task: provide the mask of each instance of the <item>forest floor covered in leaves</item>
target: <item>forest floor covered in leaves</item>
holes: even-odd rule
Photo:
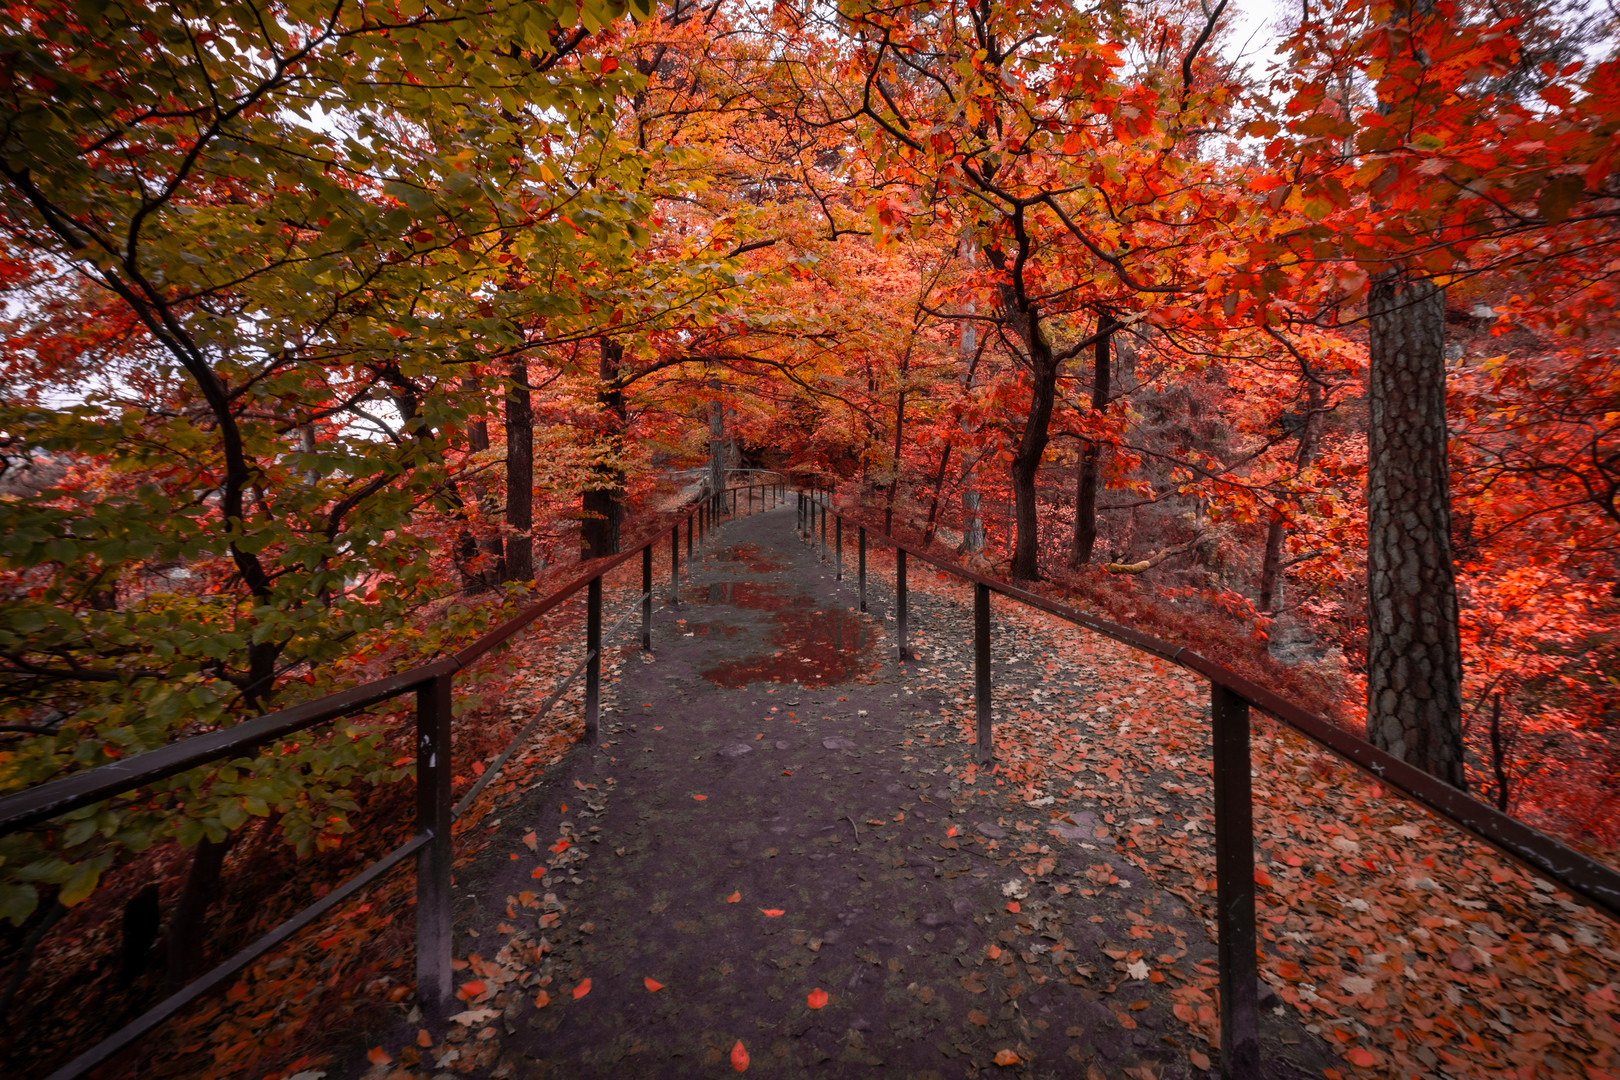
[[[871,615],[854,612],[855,590],[794,538],[787,510],[723,526],[676,607],[658,611],[652,657],[625,648],[604,716],[604,746],[577,750],[477,826],[485,852],[458,871],[459,1012],[437,1022],[415,1013],[353,1055],[343,1075],[600,1076],[801,1075],[1203,1076],[1217,1060],[1206,688],[1181,670],[999,600],[994,641],[998,765],[982,773],[973,763],[970,593],[930,572],[912,575],[912,664],[894,662],[888,561],[874,549]],[[1265,1052],[1272,1075],[1604,1076],[1615,1070],[1620,937],[1611,923],[1263,719],[1255,737]]]

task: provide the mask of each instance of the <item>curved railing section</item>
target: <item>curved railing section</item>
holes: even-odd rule
[[[1249,710],[1252,706],[1279,720],[1347,762],[1401,792],[1463,830],[1614,917],[1620,917],[1620,872],[1505,814],[1199,654],[977,572],[886,534],[878,537],[895,550],[896,644],[900,661],[913,660],[907,645],[907,556],[974,584],[976,746],[981,764],[993,761],[990,661],[990,593],[995,593],[1194,671],[1211,682],[1211,694],[1222,1077],[1259,1076],[1258,1010]],[[796,489],[798,535],[821,549],[842,580],[845,516],[832,506],[829,491]],[[859,607],[866,611],[867,528],[858,521],[849,521],[856,529]],[[828,518],[833,522],[833,546],[829,546]]]
[[[227,729],[186,738],[148,752],[71,775],[0,798],[0,836],[12,833],[178,774],[214,763],[399,697],[415,694],[417,814],[413,836],[317,901],[51,1073],[48,1080],[73,1080],[106,1062],[199,997],[222,988],[239,971],[412,857],[416,860],[416,994],[425,1009],[439,1012],[454,1001],[451,959],[452,824],[496,775],[580,674],[584,673],[585,742],[598,742],[603,576],[640,555],[643,591],[619,625],[640,609],[642,647],[650,650],[654,549],[667,535],[663,529],[633,549],[586,563],[572,579],[453,655],[391,676],[245,721]],[[454,676],[584,590],[587,599],[585,649],[579,664],[553,689],[536,714],[458,802],[452,805],[452,693]],[[772,481],[705,493],[675,516],[668,529],[671,601],[678,602],[682,524],[687,560],[723,516],[772,508],[786,499],[786,481],[778,476]]]

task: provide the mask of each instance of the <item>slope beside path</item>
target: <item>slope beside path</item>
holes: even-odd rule
[[[487,825],[500,830],[481,858],[457,872],[456,953],[464,1008],[448,1021],[415,1020],[384,1043],[391,1062],[373,1071],[501,1077],[686,1077],[714,1075],[911,1077],[1204,1075],[1214,1050],[1178,1017],[1211,1008],[1174,993],[1213,969],[1206,925],[1114,851],[1129,825],[1097,801],[1065,809],[1020,778],[977,773],[958,718],[971,623],[949,598],[912,594],[913,646],[921,659],[902,668],[894,659],[890,592],[873,582],[869,616],[855,611],[855,586],[795,539],[789,508],[722,525],[675,605],[656,610],[652,656],[627,656],[606,700],[602,747],[578,749]],[[1267,1009],[1263,1027],[1268,1077],[1319,1075],[1332,1058],[1290,1011]],[[997,691],[1024,700],[1085,688],[1048,686],[1027,645],[1010,633],[998,637]]]

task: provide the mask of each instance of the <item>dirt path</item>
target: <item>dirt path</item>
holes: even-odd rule
[[[411,1023],[384,1046],[393,1060],[372,1070],[384,1074],[592,1078],[752,1075],[779,1077],[1199,1077],[1210,1048],[1175,1016],[1174,988],[1214,961],[1204,924],[1115,852],[1125,832],[1099,804],[1050,797],[971,769],[960,723],[970,618],[952,599],[913,593],[912,623],[921,661],[895,663],[888,591],[873,582],[869,616],[854,611],[855,591],[794,537],[791,506],[722,526],[680,599],[655,611],[653,655],[627,655],[603,718],[604,746],[578,750],[487,826],[499,830],[482,859],[458,872],[457,942],[464,1008],[453,1020]],[[1265,1005],[1262,1033],[1269,1077],[1316,1076],[1335,1060],[1292,1013]],[[997,642],[996,693],[1026,700],[1085,693],[1084,677],[1054,687],[1033,657]]]

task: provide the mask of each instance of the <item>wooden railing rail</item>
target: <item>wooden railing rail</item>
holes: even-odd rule
[[[246,966],[415,855],[417,864],[416,994],[424,1009],[439,1013],[453,1002],[451,951],[452,824],[496,775],[583,670],[585,674],[585,740],[594,746],[599,728],[602,577],[638,555],[642,558],[642,592],[618,626],[640,609],[642,648],[651,649],[652,555],[666,533],[662,530],[632,549],[590,562],[572,579],[451,656],[407,671],[245,721],[227,729],[182,739],[160,748],[55,780],[0,798],[0,836],[12,833],[169,777],[228,758],[406,694],[416,694],[416,766],[417,815],[415,835],[335,889],[51,1073],[47,1080],[74,1080],[112,1058],[200,996],[218,989]],[[459,802],[452,806],[452,693],[454,676],[581,591],[587,592],[586,647],[579,665],[556,687],[525,726]],[[766,510],[786,499],[786,480],[778,475],[772,483],[746,485],[704,495],[675,515],[669,529],[672,601],[679,602],[679,529],[686,523],[688,559],[728,508],[736,514],[743,493]]]
[[[1614,917],[1620,917],[1620,872],[1505,814],[1199,654],[974,571],[890,535],[879,538],[895,549],[897,657],[903,663],[914,659],[907,648],[907,558],[913,557],[974,585],[976,747],[981,765],[993,761],[989,596],[992,592],[1197,672],[1211,682],[1211,703],[1222,1075],[1229,1080],[1259,1076],[1257,941],[1254,914],[1254,870],[1249,709],[1257,708],[1532,870]],[[836,577],[843,577],[844,515],[831,505],[831,493],[821,489],[797,490],[798,534],[836,565]],[[852,520],[857,532],[859,609],[865,612],[867,528]],[[827,517],[834,519],[834,547],[827,547]]]

